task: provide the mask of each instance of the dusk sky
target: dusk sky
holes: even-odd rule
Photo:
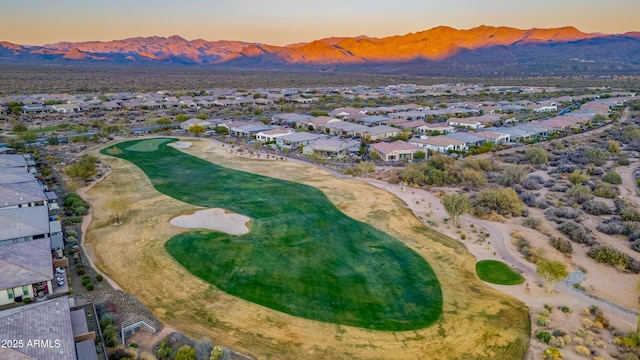
[[[355,36],[362,35],[382,37],[426,30],[441,25],[462,29],[467,29],[481,25],[515,27],[520,29],[558,27],[571,25],[585,32],[620,33],[639,30],[640,0],[450,0],[437,2],[420,0],[332,0],[310,1],[273,0],[265,1],[237,0],[183,1],[153,0],[115,0],[103,1],[81,0],[23,0],[6,2],[3,6],[3,15],[0,24],[0,41],[34,45],[64,41],[113,40],[139,36],[162,36],[179,35],[187,39],[224,40],[237,40],[278,45],[309,41],[332,36]]]

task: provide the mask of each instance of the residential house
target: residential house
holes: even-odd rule
[[[501,121],[502,121],[500,116],[489,114],[483,114],[485,115],[478,116],[474,116],[472,119],[479,122],[485,127],[495,126],[500,125]]]
[[[528,108],[526,107],[514,104],[507,104],[503,105],[499,105],[499,108],[500,112],[505,113],[520,113],[527,112]]]
[[[501,133],[493,131],[482,131],[480,132],[476,132],[472,134],[479,137],[485,138],[487,142],[490,142],[496,144],[494,145],[504,144],[510,142],[510,138],[509,134]]]
[[[466,143],[462,141],[446,137],[447,136],[433,136],[431,137],[427,137],[413,138],[409,140],[409,143],[426,149],[443,153],[447,153],[453,151],[465,151],[467,148]]]
[[[5,171],[5,169],[14,168],[21,168],[33,174],[37,170],[34,165],[30,165],[30,162],[23,155],[13,154],[0,154],[0,170]]]
[[[543,102],[541,103],[529,105],[527,107],[537,113],[544,112],[556,112],[558,111],[558,107],[556,103],[554,102]]]
[[[389,114],[390,117],[397,119],[402,119],[406,121],[423,120],[429,115],[425,112],[421,111],[405,111],[403,112],[398,112]]]
[[[207,120],[203,120],[195,118],[192,118],[185,121],[180,124],[180,128],[186,131],[189,131],[193,126],[198,125],[202,126],[203,128],[207,129],[211,127],[211,122]]]
[[[304,147],[302,152],[306,155],[314,155],[329,159],[340,159],[345,157],[352,153],[358,153],[360,146],[360,141],[356,140],[330,139],[320,139]]]
[[[37,297],[41,298],[54,292],[54,288],[52,282],[54,276],[53,271],[53,263],[51,249],[48,239],[39,239],[31,241],[0,246],[0,306],[13,303],[26,297],[33,299]]]
[[[48,201],[42,186],[33,176],[31,180],[24,181],[15,179],[16,182],[6,183],[0,183],[0,209],[42,206],[47,207]],[[16,174],[8,173],[0,174],[0,178],[6,179]]]
[[[298,121],[297,124],[301,127],[306,127],[311,130],[315,130],[319,131],[326,132],[327,127],[326,126],[331,123],[342,122],[342,120],[336,118],[325,116],[320,116],[307,121]]]
[[[77,104],[57,104],[51,106],[51,110],[56,112],[65,114],[68,113],[72,113],[80,111],[80,106]]]
[[[404,123],[397,124],[397,126],[401,128],[403,130],[413,132],[419,132],[417,129],[422,126],[428,125],[425,121],[421,120],[416,120],[418,121],[408,121]]]
[[[428,135],[433,133],[446,134],[455,131],[455,127],[451,126],[446,123],[426,123],[414,129],[419,133]]]
[[[259,132],[255,135],[256,139],[265,143],[275,141],[279,137],[290,134],[295,133],[294,129],[286,128],[277,128],[273,129]]]
[[[467,132],[454,132],[456,133],[451,133],[444,135],[446,137],[457,140],[463,141],[467,147],[474,146],[482,146],[487,140],[485,137],[477,136],[473,133]]]
[[[332,135],[335,135],[343,137],[349,137],[358,136],[357,133],[362,133],[367,131],[372,128],[363,125],[347,122],[342,121],[336,122],[327,123],[325,127],[325,131]]]
[[[4,338],[20,341],[22,346],[0,348],[0,358],[11,360],[25,360],[29,359],[48,360],[98,360],[95,344],[96,333],[88,330],[86,309],[82,307],[70,308],[70,299],[66,296],[58,298],[9,309],[0,312],[0,333]],[[91,313],[95,316],[93,306],[89,306]]]
[[[422,149],[418,146],[409,143],[404,141],[399,140],[389,143],[385,142],[375,143],[370,145],[370,151],[378,153],[383,161],[390,162],[394,162],[404,160],[412,160],[416,151],[421,151]]]
[[[384,121],[390,120],[391,118],[386,116],[378,115],[368,115],[358,120],[357,123],[367,126],[373,126],[382,125]]]
[[[301,148],[308,145],[317,140],[326,138],[326,135],[303,132],[286,135],[276,138],[276,144],[280,147],[284,149],[296,149]]]
[[[285,114],[281,114],[275,115],[270,119],[273,124],[283,125],[298,128],[303,127],[302,123],[307,124],[315,118],[308,115],[293,113],[287,113]]]
[[[46,238],[49,245],[50,241],[50,225],[48,210],[47,206],[33,206],[35,207],[9,208],[0,209],[0,228],[4,230],[0,234],[0,247],[4,245],[13,244],[23,242],[27,242],[38,239]]]
[[[448,125],[456,127],[460,127],[472,129],[478,129],[486,127],[483,123],[476,119],[476,117],[470,117],[468,118],[450,118],[447,122]]]
[[[591,110],[597,112],[595,113],[604,114],[608,114],[610,109],[610,105],[602,102],[598,102],[592,101],[581,105],[580,109],[583,110]]]
[[[366,111],[359,109],[351,107],[341,107],[343,108],[338,108],[331,111],[329,113],[330,116],[346,120],[351,120],[351,121],[363,118],[363,117],[367,116]]]
[[[49,106],[41,104],[25,104],[27,105],[22,105],[21,109],[24,114],[42,114],[51,112],[51,106]]]
[[[355,135],[372,141],[385,140],[401,134],[401,130],[397,128],[393,128],[388,126],[382,125],[371,127],[371,128],[368,127],[362,131],[356,132]]]

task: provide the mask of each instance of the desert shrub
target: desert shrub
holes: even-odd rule
[[[117,348],[112,351],[109,355],[109,360],[116,360],[137,359],[138,357],[137,352],[133,349],[129,348],[129,349],[125,348],[121,345],[120,344]]]
[[[538,190],[542,188],[543,187],[544,179],[543,179],[538,175],[530,175],[521,182],[521,184],[524,189],[531,190]]]
[[[579,169],[579,166],[573,163],[568,163],[563,161],[557,164],[556,172],[563,174],[564,173],[572,173],[574,170]]]
[[[614,234],[621,234],[625,233],[627,227],[620,220],[616,218],[612,218],[604,221],[596,226],[597,230],[603,233],[611,235]]]
[[[581,345],[579,345],[574,348],[574,349],[577,354],[584,356],[589,356],[591,355],[591,351],[586,347]]]
[[[613,198],[617,197],[620,193],[620,192],[617,186],[607,183],[600,183],[595,186],[593,193],[596,196],[604,198]]]
[[[567,197],[580,204],[581,204],[592,199],[593,195],[589,186],[583,185],[573,185],[566,193]]]
[[[461,168],[468,168],[479,171],[490,172],[494,170],[494,167],[490,160],[486,159],[467,158],[462,161],[459,164]]]
[[[118,343],[118,335],[115,328],[113,324],[110,324],[105,327],[102,330],[103,337],[105,346],[110,347],[115,347]]]
[[[95,275],[97,276],[95,277],[97,282],[102,282],[103,280],[103,276],[101,274],[97,274],[99,275]]]
[[[550,191],[559,192],[565,192],[569,190],[570,188],[571,187],[567,184],[559,183],[554,183],[554,185],[549,188]]]
[[[523,237],[514,235],[513,243],[517,250],[522,254],[526,261],[530,262],[535,263],[542,257],[542,249],[531,248],[530,242]]]
[[[544,307],[542,308],[537,312],[541,315],[545,316],[549,315],[550,311],[546,308]]]
[[[550,242],[553,247],[559,251],[564,254],[571,254],[572,252],[572,245],[570,241],[557,237],[550,237]]]
[[[557,348],[561,348],[565,346],[565,341],[563,337],[553,336],[551,336],[551,338],[548,343],[550,343],[548,344]]]
[[[525,218],[522,223],[523,226],[528,227],[535,230],[539,230],[542,224],[542,219],[538,218],[539,217],[533,218],[528,217],[530,218]]]
[[[607,153],[601,149],[597,148],[587,148],[582,152],[581,163],[586,164],[584,165],[591,163],[597,166],[601,166],[605,164],[607,159]]]
[[[625,166],[630,165],[630,161],[628,155],[624,153],[622,153],[618,155],[617,162],[618,165]]]
[[[85,274],[85,269],[80,267],[76,267],[76,272],[78,275],[82,275]]]
[[[581,328],[576,328],[574,331],[574,332],[577,336],[582,337],[586,336],[586,332],[585,329]]]
[[[533,206],[534,202],[537,197],[538,196],[533,193],[528,191],[523,191],[518,194],[518,197],[528,206],[534,207]]]
[[[635,140],[640,140],[640,131],[637,127],[632,125],[628,125],[622,129],[622,131],[618,139],[619,140],[623,143],[627,144],[632,142]]]
[[[569,174],[568,179],[572,184],[577,185],[583,184],[587,182],[589,179],[589,175],[587,174],[582,173],[579,169],[575,169],[572,173]]]
[[[550,206],[552,205],[551,201],[541,196],[540,196],[536,198],[533,203],[533,207],[541,209],[546,209]]]
[[[81,282],[81,283],[83,287],[91,283],[91,279],[89,278],[83,278]]]
[[[617,172],[613,171],[611,171],[604,175],[602,178],[603,181],[610,184],[618,185],[622,183],[622,178]]]
[[[501,185],[506,186],[511,186],[520,183],[527,176],[528,172],[525,166],[518,165],[508,165],[497,178],[497,182]]]
[[[550,321],[546,316],[538,316],[536,323],[538,326],[545,327],[549,325]]]
[[[554,336],[561,337],[566,335],[567,333],[567,332],[561,329],[557,329],[552,332],[553,337]]]
[[[623,221],[636,222],[640,222],[640,211],[630,207],[626,207],[626,208],[621,210],[620,213],[620,217]]]
[[[87,285],[86,283],[86,289],[89,291],[93,291],[94,289],[94,285],[92,283],[88,283]]]
[[[628,352],[621,354],[619,357],[620,360],[640,360],[640,357],[637,355],[631,352]]]
[[[582,326],[586,329],[588,329],[592,327],[593,325],[593,321],[591,319],[587,318],[583,318],[581,322]]]
[[[74,213],[79,216],[83,216],[88,214],[88,209],[82,206],[78,206],[80,207],[75,208]]]
[[[588,255],[597,262],[611,265],[624,270],[628,270],[634,273],[640,272],[640,265],[628,255],[610,247],[598,245],[593,247],[588,251]]]
[[[546,150],[541,148],[532,146],[525,150],[525,158],[530,164],[534,165],[543,164],[548,164],[550,157]]]
[[[624,225],[625,225],[625,229],[624,234],[628,236],[630,242],[631,241],[636,241],[640,239],[640,223],[636,222],[625,222]]]
[[[472,189],[477,189],[482,187],[487,184],[487,179],[484,173],[478,170],[467,168],[460,171],[459,175],[460,183],[467,188]]]
[[[545,331],[537,331],[536,334],[536,338],[548,344],[551,338],[551,334],[549,332]]]
[[[580,211],[574,208],[565,206],[563,207],[559,207],[547,209],[545,212],[545,216],[550,220],[551,220],[555,217],[566,219],[572,219],[572,220],[576,219],[582,215]]]
[[[174,360],[196,360],[196,350],[188,345],[185,345],[178,349],[178,350],[175,355]]]
[[[472,214],[481,217],[485,217],[491,214],[491,212],[495,212],[503,216],[520,216],[522,213],[522,203],[513,189],[509,188],[501,188],[499,189],[489,190],[478,193],[472,204]]]
[[[82,222],[82,217],[78,216],[68,216],[66,219],[67,222],[73,224],[77,224]]]
[[[581,209],[587,213],[591,215],[599,216],[604,215],[612,215],[613,211],[605,202],[598,200],[592,200],[585,202],[581,205]]]
[[[548,347],[550,348],[545,349],[542,354],[543,359],[548,360],[562,360],[563,356],[561,352],[557,349],[552,347]]]
[[[595,239],[588,229],[570,220],[563,223],[558,226],[558,230],[567,236],[571,240],[577,243],[585,244],[590,246],[595,244]]]

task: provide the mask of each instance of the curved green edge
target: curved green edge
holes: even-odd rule
[[[515,272],[506,264],[502,262],[493,260],[483,260],[476,263],[476,272],[481,280],[494,284],[505,285],[514,285],[521,284],[526,280],[521,275]]]
[[[175,139],[166,139],[165,143],[158,143],[158,151],[144,152],[134,149],[150,147],[140,140],[121,143],[102,150],[103,154],[115,156],[130,161],[144,171],[158,191],[177,199],[197,206],[225,208],[251,218],[250,232],[242,237],[211,231],[190,231],[171,238],[166,244],[166,249],[175,259],[192,273],[228,293],[258,304],[299,317],[331,323],[388,331],[413,330],[430,326],[441,318],[443,304],[442,291],[436,275],[425,260],[401,242],[369,225],[346,216],[318,189],[305,185],[226,168],[184,153],[166,145]],[[116,146],[120,151],[109,151]]]

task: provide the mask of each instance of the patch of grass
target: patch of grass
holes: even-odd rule
[[[484,260],[476,263],[476,271],[480,279],[490,283],[504,285],[512,285],[521,284],[524,282],[524,278],[519,274],[513,271],[509,266],[502,262],[491,260]]]
[[[131,143],[131,145],[127,146],[126,150],[132,151],[143,152],[153,152],[158,151],[160,145],[167,143],[171,141],[171,139],[163,138],[153,138],[155,139],[150,139],[142,141],[136,142],[127,142],[127,144]]]
[[[251,217],[251,230],[247,235],[237,236],[202,230],[190,231],[174,237],[166,243],[167,251],[190,272],[228,293],[270,308],[307,319],[380,330],[412,330],[427,327],[440,319],[442,312],[442,290],[434,272],[425,260],[398,240],[365,223],[354,220],[338,210],[321,191],[310,186],[234,170],[216,165],[166,146],[172,139],[154,139],[126,142],[118,145],[124,151],[116,156],[134,163],[144,171],[158,191],[184,202],[205,207],[220,207]],[[107,148],[101,152],[109,156]]]

